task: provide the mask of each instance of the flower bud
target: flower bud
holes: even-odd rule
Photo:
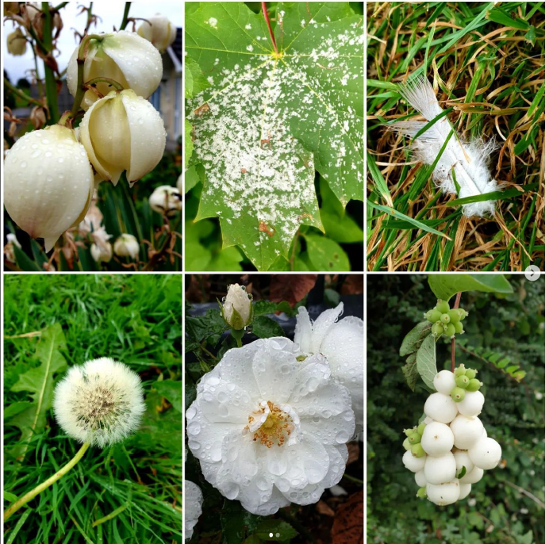
[[[46,251],[50,250],[61,235],[68,229],[82,221],[91,202],[94,188],[93,172],[84,147],[76,141],[75,131],[57,124],[45,129],[28,133],[18,140],[8,154],[5,163],[5,174],[4,202],[7,212],[16,224],[33,238],[44,238]]]
[[[4,247],[4,254],[7,261],[14,264],[16,263],[15,252],[14,247],[21,249],[21,246],[15,234],[11,233],[6,235],[7,243]]]
[[[176,186],[180,194],[183,194],[184,189],[183,182],[183,174],[180,174],[180,175],[177,180]]]
[[[109,262],[113,256],[113,252],[111,243],[107,242],[101,244],[97,244],[93,243],[90,249],[92,257],[97,263],[104,262]]]
[[[162,119],[159,114],[148,101],[137,95],[131,90],[125,90],[118,93],[113,91],[95,103],[86,113],[80,125],[80,139],[88,154],[90,160],[98,174],[116,185],[123,171],[125,171],[130,186],[157,165],[163,156],[166,140],[166,135]]]
[[[133,235],[127,234],[123,234],[115,241],[113,248],[116,255],[122,257],[130,257],[131,259],[135,259],[138,257],[140,248],[139,244],[137,240]]]
[[[153,210],[169,217],[173,216],[182,209],[182,198],[177,188],[169,186],[158,186],[149,198],[149,204],[152,209]]]
[[[164,16],[158,14],[149,18],[141,24],[137,31],[138,34],[150,42],[162,53],[175,41],[176,35],[176,27]]]
[[[7,38],[7,48],[9,53],[15,56],[19,56],[24,55],[26,51],[27,43],[23,33],[18,26],[15,31],[9,34]]]
[[[126,89],[131,89],[139,96],[147,98],[156,90],[161,81],[163,68],[161,56],[157,50],[150,42],[134,33],[122,31],[101,35],[101,39],[89,38],[87,53],[84,64],[84,83],[96,78],[107,78],[116,81]],[[77,91],[78,81],[78,71],[77,60],[79,46],[73,53],[67,68],[67,84],[70,92],[74,97]],[[97,99],[96,93],[87,89],[82,104],[83,109],[88,109]],[[107,82],[98,82],[95,87],[101,95],[106,95],[112,89]]]
[[[237,284],[234,284],[229,286],[227,295],[224,300],[221,308],[222,312],[222,316],[231,329],[238,330],[242,330],[252,322],[253,318],[252,296],[247,293],[244,287]]]
[[[45,126],[46,120],[45,109],[41,106],[35,106],[31,111],[30,115],[30,119],[36,130],[40,129]]]

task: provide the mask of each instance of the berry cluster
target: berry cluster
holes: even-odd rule
[[[478,390],[481,384],[475,377],[476,371],[460,365],[453,373],[447,370],[440,371],[434,378],[434,385],[437,391],[429,396],[424,406],[425,420],[417,427],[405,430],[406,440],[402,443],[406,450],[402,460],[406,468],[415,473],[415,480],[419,487],[418,497],[427,497],[432,502],[441,506],[450,504],[467,497],[471,490],[471,486],[482,478],[484,470],[494,469],[500,461],[502,452],[501,447],[494,439],[488,437],[486,430],[478,416],[482,410],[485,400],[483,394]]]
[[[463,321],[468,314],[464,309],[459,308],[451,309],[447,301],[438,300],[436,306],[427,312],[424,317],[432,324],[432,334],[437,338],[444,334],[451,338],[455,336],[455,334],[462,334],[464,331],[461,321]]]

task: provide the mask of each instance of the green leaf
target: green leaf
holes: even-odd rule
[[[416,364],[416,354],[412,353],[407,359],[406,364],[402,367],[402,371],[404,375],[408,385],[413,392],[415,390],[418,377],[418,372]]]
[[[417,353],[416,358],[417,369],[424,382],[431,390],[435,391],[433,380],[437,373],[436,360],[436,344],[434,336],[430,334],[423,341]]]
[[[185,56],[185,81],[184,85],[186,98],[191,98],[197,94],[198,94],[210,86],[210,84],[204,75],[198,63],[190,57]]]
[[[515,19],[511,18],[503,9],[496,5],[492,10],[489,11],[487,15],[487,19],[499,24],[509,27],[521,30],[527,30],[529,26],[527,22],[519,18]]]
[[[174,409],[181,413],[182,411],[182,381],[166,380],[161,381],[156,381],[153,385],[157,392],[169,401],[172,405]]]
[[[23,271],[39,271],[43,272],[43,269],[40,268],[37,263],[32,260],[15,244],[13,244],[14,255],[18,267]]]
[[[442,299],[447,301],[455,294],[459,292],[476,291],[501,293],[506,294],[511,294],[513,289],[503,275],[499,274],[429,274],[428,281],[431,289],[438,299]]]
[[[184,165],[186,169],[192,156],[194,147],[192,138],[193,128],[190,122],[186,118],[184,125]],[[186,173],[185,177],[186,183],[192,179]],[[191,187],[186,189],[186,193]]]
[[[267,519],[259,524],[256,531],[257,536],[264,540],[271,541],[286,541],[291,539],[298,535],[298,532],[287,522],[277,519]]]
[[[4,411],[4,420],[14,416],[22,412],[31,406],[33,402],[15,402],[6,407]]]
[[[40,361],[41,365],[20,375],[18,381],[11,387],[11,391],[18,392],[29,392],[33,402],[29,407],[10,419],[9,424],[18,427],[22,433],[21,440],[22,444],[17,445],[10,452],[17,457],[24,457],[28,447],[28,440],[35,434],[40,432],[45,428],[47,411],[51,408],[53,400],[54,374],[62,372],[67,369],[67,363],[60,350],[66,349],[66,342],[62,327],[58,322],[43,330],[36,348],[36,358]]]
[[[459,479],[463,478],[467,471],[466,466],[465,468],[465,464],[456,476],[457,479]]]
[[[276,33],[280,53],[274,52],[263,15],[252,12],[244,3],[207,2],[186,14],[186,52],[208,76],[212,86],[188,101],[188,119],[194,127],[196,158],[205,166],[206,176],[197,218],[219,217],[224,247],[238,245],[259,270],[268,270],[280,254],[287,259],[292,239],[301,225],[311,225],[323,231],[314,185],[315,169],[324,177],[344,207],[351,199],[363,200],[363,104],[361,100],[363,85],[363,17],[353,15],[348,3],[281,3],[277,5]]]
[[[339,244],[325,237],[313,234],[306,234],[304,237],[307,244],[307,250],[308,256],[313,266],[313,270],[324,271],[350,271],[350,263],[346,253]]]
[[[220,335],[228,328],[220,312],[219,308],[208,310],[204,316],[186,318],[186,339],[185,346],[186,352],[193,351],[199,348],[200,343],[204,340],[208,340],[213,337]]]
[[[247,537],[249,533],[253,533],[258,525],[262,518],[246,511],[238,502],[230,501],[226,501],[221,513],[221,519],[223,542],[225,544],[239,544]]]
[[[268,317],[264,316],[259,316],[254,319],[252,326],[252,332],[257,336],[261,338],[268,338],[282,336],[286,336],[281,326],[275,321]]]
[[[399,352],[402,357],[406,356],[416,351],[420,346],[425,337],[429,335],[431,331],[431,323],[425,321],[417,324],[403,339]]]

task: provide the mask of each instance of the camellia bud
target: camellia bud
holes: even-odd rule
[[[7,38],[7,48],[9,53],[15,56],[19,56],[24,55],[26,51],[27,43],[24,34],[18,26],[15,31],[9,34]]]
[[[175,41],[176,35],[176,27],[164,16],[158,14],[149,18],[141,24],[137,31],[138,34],[150,42],[162,53]]]
[[[158,186],[149,198],[150,207],[155,211],[164,215],[171,217],[182,209],[182,198],[180,193],[177,188],[169,186]]]
[[[108,262],[112,259],[113,255],[113,251],[111,243],[107,242],[103,244],[97,244],[93,243],[90,249],[92,257],[97,263],[104,262]]]
[[[132,90],[125,90],[118,93],[114,91],[98,101],[86,112],[80,126],[80,138],[97,173],[105,179],[111,180],[115,186],[124,170],[130,186],[157,165],[163,156],[166,140],[166,134],[162,120],[159,114],[148,101],[139,96]]]
[[[94,188],[94,178],[92,169],[83,146],[77,142],[74,131],[64,126],[54,125],[45,129],[28,133],[16,142],[8,154],[5,163],[5,175],[4,201],[7,212],[16,224],[34,238],[44,238],[46,251],[50,250],[61,235],[68,229],[82,221],[91,202]]]
[[[137,239],[133,235],[127,234],[123,234],[115,241],[113,249],[116,255],[122,257],[129,257],[132,259],[136,259],[138,256],[140,247]]]
[[[124,89],[131,89],[139,96],[147,98],[156,90],[161,81],[163,68],[161,56],[157,49],[147,40],[135,33],[120,31],[102,35],[98,38],[90,38],[87,47],[87,53],[84,64],[84,83],[97,78],[106,78],[111,79],[122,85]],[[74,97],[77,91],[78,81],[78,70],[77,61],[79,46],[72,55],[67,68],[67,84],[70,92]],[[81,105],[84,109],[88,109],[98,98],[93,91],[87,90]],[[96,90],[104,96],[112,89],[107,82],[97,82]]]
[[[224,300],[221,308],[222,312],[222,316],[231,329],[238,330],[242,330],[252,322],[253,316],[252,295],[248,294],[243,286],[238,284],[234,284],[229,286],[227,295]]]

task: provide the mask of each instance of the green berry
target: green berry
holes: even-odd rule
[[[458,388],[467,389],[470,380],[469,379],[466,375],[462,375],[457,377],[455,381]]]
[[[435,337],[439,337],[444,333],[444,329],[442,324],[440,323],[435,323],[432,327],[432,333]]]
[[[413,428],[409,429],[405,429],[404,431],[404,434],[408,437],[409,437],[415,433],[415,429]]]
[[[446,324],[450,323],[450,317],[448,313],[443,313],[445,314],[442,314],[440,319],[442,323]]]
[[[422,423],[418,426],[417,431],[420,436],[422,436],[425,429],[426,425],[425,423]]]
[[[468,313],[467,311],[461,308],[457,309],[457,310],[460,316],[460,320],[464,320],[466,316],[467,318]]]
[[[448,312],[450,308],[448,302],[442,300],[438,300],[435,309],[442,313],[443,314]]]
[[[416,432],[409,437],[408,438],[409,441],[412,445],[419,444],[421,440],[421,437],[419,433],[417,432]]]
[[[426,487],[420,487],[416,495],[419,498],[426,498],[427,494],[426,489]]]
[[[448,314],[450,318],[450,322],[454,324],[460,322],[460,315],[457,309],[452,309],[448,311]]]
[[[460,334],[464,332],[463,326],[461,322],[458,322],[454,324],[455,332],[458,334]]]
[[[413,455],[419,458],[423,457],[427,454],[426,453],[420,443],[416,444],[411,447],[412,456]]]
[[[438,311],[434,309],[430,310],[426,313],[426,318],[429,322],[434,323],[440,320],[442,314]]]
[[[404,446],[405,450],[410,450],[412,446],[410,443],[408,438],[406,438],[403,443],[403,448]]]
[[[478,379],[471,379],[468,384],[467,388],[467,391],[473,392],[478,391],[482,384]]]
[[[456,402],[461,402],[465,397],[465,390],[459,387],[455,387],[452,391],[451,394],[451,398]]]
[[[454,373],[456,377],[460,376],[465,375],[466,371],[466,369],[464,365],[462,364],[455,369]]]
[[[475,378],[477,371],[473,369],[467,369],[465,374],[469,380],[471,380]]]
[[[447,336],[452,338],[455,334],[455,328],[453,324],[450,323],[446,326],[445,333]]]

